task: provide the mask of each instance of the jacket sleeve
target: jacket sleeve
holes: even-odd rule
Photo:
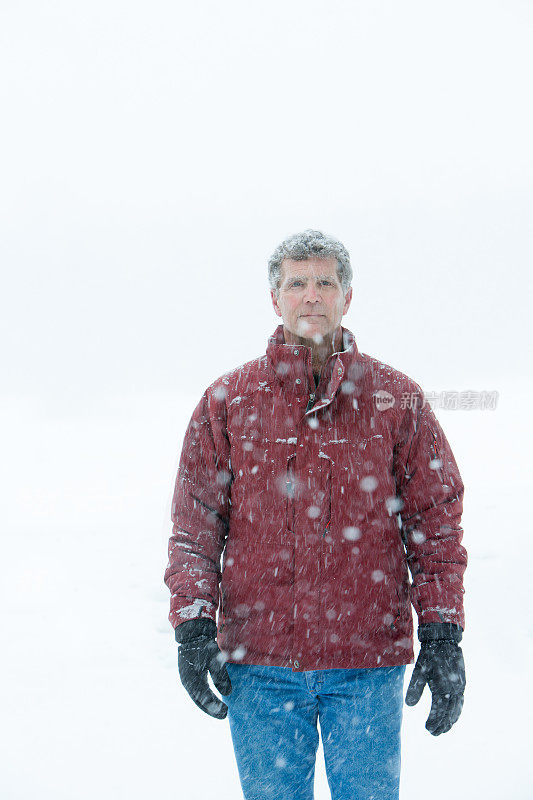
[[[219,601],[220,559],[229,525],[231,475],[230,448],[226,427],[225,389],[221,385],[212,390],[207,390],[194,411],[185,435],[173,496],[171,516],[173,526],[168,548],[168,563],[163,578],[171,593],[169,620],[174,628],[188,620],[199,618],[209,618],[215,621]]]
[[[419,624],[446,622],[457,624],[465,628],[463,601],[463,576],[467,563],[467,552],[461,543],[463,532],[460,524],[463,507],[464,488],[458,468],[449,444],[438,421],[417,384],[417,391],[411,394],[413,401],[403,414],[394,456],[394,471],[398,495],[401,503],[400,511],[402,535],[412,579],[410,590],[412,603],[417,613]]]

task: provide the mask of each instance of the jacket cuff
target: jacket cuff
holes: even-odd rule
[[[215,640],[217,632],[217,625],[211,618],[203,618],[198,618],[186,621],[182,623],[175,628],[175,638],[178,643],[186,642],[200,637],[204,637]]]
[[[443,641],[461,642],[463,631],[462,627],[454,623],[445,622],[443,623],[424,623],[418,626],[418,638],[420,642]]]

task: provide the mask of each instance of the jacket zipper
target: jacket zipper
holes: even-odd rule
[[[316,395],[315,393],[311,393],[309,397],[309,399],[306,410],[306,414],[311,409],[315,399]]]

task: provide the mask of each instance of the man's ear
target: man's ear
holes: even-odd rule
[[[350,287],[345,296],[344,303],[343,314],[344,316],[347,312],[350,306],[352,300],[353,294],[353,287]]]
[[[279,307],[275,291],[272,288],[270,291],[271,295],[272,303],[276,314],[281,317],[282,315],[281,309]]]

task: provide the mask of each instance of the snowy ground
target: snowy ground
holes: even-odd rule
[[[1,661],[0,702],[2,711],[0,796],[9,800],[95,800],[136,799],[161,796],[198,800],[208,797],[231,800],[241,796],[227,721],[213,720],[196,708],[181,686],[177,673],[176,649],[168,619],[168,592],[163,583],[172,488],[182,436],[197,398],[150,398],[136,404],[117,398],[113,404],[69,414],[18,402],[2,404],[10,422],[2,481],[4,492],[1,581]],[[532,550],[529,502],[531,491],[531,425],[525,413],[532,386],[489,386],[501,390],[497,411],[436,412],[453,447],[466,486],[464,524],[469,563],[466,575],[466,629],[463,646],[467,668],[467,689],[463,714],[452,731],[435,739],[423,728],[430,704],[428,689],[415,709],[404,707],[402,797],[411,800],[481,797],[486,800],[531,798],[529,740],[533,625],[529,589]],[[321,749],[316,772],[316,800],[329,800]]]

